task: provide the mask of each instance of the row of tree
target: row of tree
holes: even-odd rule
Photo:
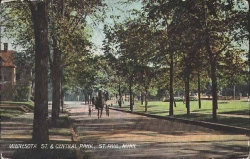
[[[249,15],[248,7],[245,1],[240,1],[223,0],[219,1],[189,0],[184,1],[180,0],[170,0],[164,1],[160,0],[150,1],[146,0],[142,2],[144,6],[141,12],[136,11],[137,17],[121,23],[116,23],[111,27],[106,25],[105,30],[106,36],[104,50],[110,64],[117,73],[118,78],[124,78],[128,84],[130,99],[132,99],[132,86],[139,85],[141,91],[145,92],[146,100],[148,97],[148,91],[150,87],[168,90],[170,97],[169,115],[173,115],[174,97],[174,88],[177,90],[182,87],[185,91],[187,114],[190,114],[190,104],[189,100],[190,88],[190,84],[197,83],[197,90],[199,97],[199,107],[201,107],[200,97],[201,87],[201,82],[206,83],[211,81],[212,89],[212,104],[213,120],[217,119],[216,114],[218,107],[217,101],[218,89],[218,78],[220,82],[220,87],[228,81],[235,85],[240,81],[249,85],[248,78],[248,73],[249,61],[246,60],[249,53],[242,49],[240,45],[247,45],[249,41],[248,35],[249,31],[248,21]],[[132,100],[130,102],[130,109],[133,110]],[[147,99],[145,105],[145,111],[147,111]]]

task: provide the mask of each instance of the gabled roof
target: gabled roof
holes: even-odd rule
[[[8,66],[13,66],[11,67],[16,66],[14,64],[14,60],[12,55],[14,55],[12,54],[16,52],[12,50],[8,50],[7,52],[0,52],[1,62],[1,66],[3,66],[7,67]]]

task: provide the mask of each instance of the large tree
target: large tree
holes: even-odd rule
[[[52,121],[56,126],[59,115],[60,103],[60,99],[62,95],[60,97],[60,92],[62,85],[61,79],[63,74],[62,72],[64,68],[73,62],[71,58],[65,65],[67,58],[75,55],[79,58],[74,58],[73,64],[79,64],[83,62],[82,58],[87,55],[88,51],[86,48],[90,46],[86,32],[86,17],[94,12],[97,7],[102,6],[101,0],[83,1],[78,0],[76,1],[70,1],[64,0],[56,1],[52,1],[50,17],[51,29],[51,33],[50,31],[52,41],[53,53],[50,60],[51,73],[53,89],[52,100]]]
[[[34,103],[35,101],[34,110],[34,114],[33,129],[32,138],[34,143],[40,144],[49,142],[48,123],[48,62],[49,54],[48,31],[48,1],[38,2],[28,1],[31,12],[33,24],[33,27],[35,35],[35,73],[36,71],[35,78],[35,90]]]
[[[49,59],[51,79],[53,91],[52,96],[52,120],[55,125],[59,116],[60,102],[60,98],[64,95],[60,95],[60,91],[63,86],[61,80],[63,74],[64,76],[63,70],[71,65],[80,64],[84,62],[83,58],[88,55],[90,46],[91,45],[89,41],[91,32],[87,26],[86,19],[87,15],[93,14],[97,8],[102,6],[101,0],[89,1],[70,1],[65,0],[61,1],[50,1],[49,7],[47,12],[49,21],[49,31],[50,53],[50,57]],[[26,54],[28,56],[33,54],[32,50],[34,47],[34,32],[31,28],[32,25],[31,14],[27,8],[28,8],[27,4],[19,2],[14,4],[8,5],[8,8],[6,8],[6,14],[5,18],[7,23],[16,25],[11,25],[5,30],[7,35],[15,39],[14,44],[23,48],[27,49]]]

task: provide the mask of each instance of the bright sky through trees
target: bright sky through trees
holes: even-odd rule
[[[99,15],[93,15],[90,17],[88,17],[88,22],[90,22],[93,27],[93,33],[92,42],[96,45],[97,49],[96,51],[99,53],[101,53],[102,41],[104,40],[105,36],[103,32],[103,28],[105,24],[112,26],[114,23],[113,17],[119,17],[119,21],[118,19],[117,22],[121,22],[129,18],[132,18],[136,16],[132,15],[131,14],[131,10],[136,9],[136,10],[140,10],[142,6],[141,4],[137,2],[126,4],[124,3],[128,0],[105,0],[105,2],[107,5],[106,15],[101,15],[105,17],[106,17],[103,23],[101,21],[100,23],[93,20],[97,17],[92,17],[95,16],[101,16]]]
[[[107,5],[107,10],[105,10],[106,14],[102,15],[97,15],[98,13],[95,14],[90,17],[87,17],[88,22],[89,22],[93,29],[92,37],[92,41],[95,45],[96,47],[95,51],[98,53],[101,53],[102,41],[104,40],[105,36],[103,32],[103,30],[104,24],[108,24],[112,26],[114,24],[114,20],[111,17],[119,16],[120,17],[118,21],[118,22],[122,22],[126,19],[135,17],[135,16],[130,14],[132,9],[140,10],[142,6],[142,4],[138,2],[128,3],[130,4],[126,4],[124,3],[128,0],[104,0]],[[3,46],[3,43],[9,43],[9,49],[11,50],[15,49],[11,44],[11,43],[13,39],[8,39],[4,37],[2,37],[1,41]],[[246,42],[246,43],[242,45],[242,48],[247,51],[248,51],[249,46],[249,42]],[[101,17],[101,16],[105,17],[105,18],[104,22],[98,22],[95,17]],[[12,1],[14,0],[2,0],[2,4],[4,2]],[[244,0],[245,4],[248,10],[248,5],[246,0]],[[22,49],[18,47],[17,47],[16,49]]]

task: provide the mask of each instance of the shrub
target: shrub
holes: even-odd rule
[[[25,102],[29,101],[30,92],[30,88],[26,86],[16,86],[16,88],[14,90],[13,97],[13,101],[18,101]]]

